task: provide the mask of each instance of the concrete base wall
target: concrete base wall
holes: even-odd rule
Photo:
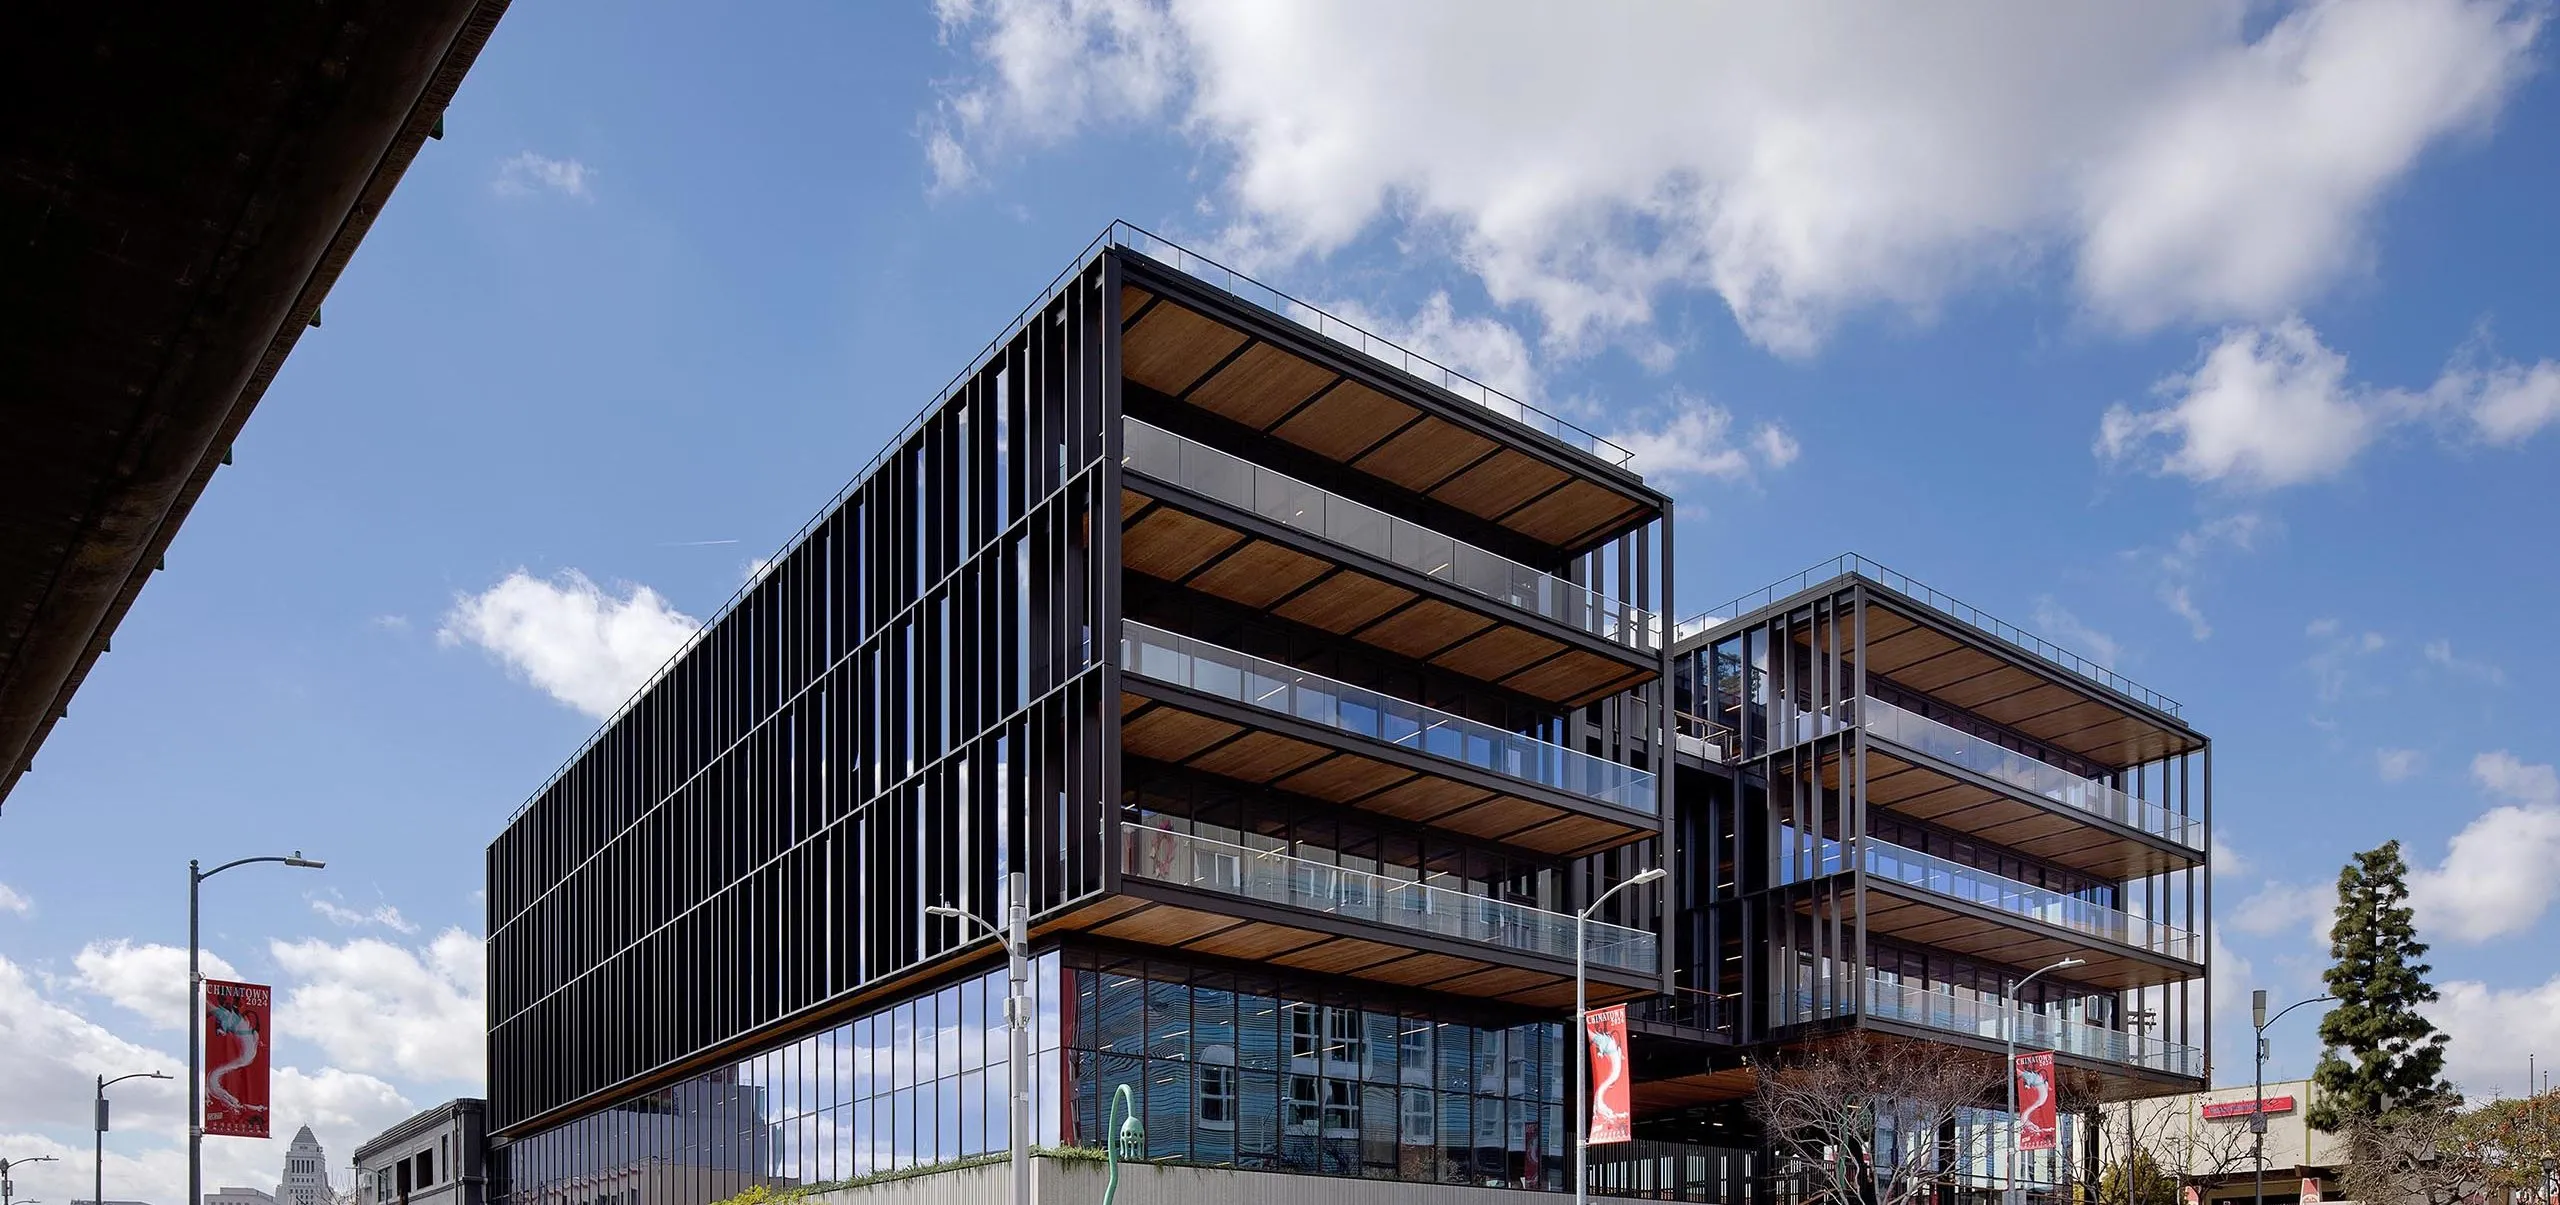
[[[1552,1205],[1570,1199],[1559,1193],[1174,1166],[1123,1165],[1115,1205]],[[999,1162],[807,1197],[815,1205],[1008,1205],[1008,1167]],[[1108,1173],[1101,1164],[1034,1158],[1033,1205],[1099,1205]]]

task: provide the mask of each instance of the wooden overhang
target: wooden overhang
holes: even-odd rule
[[[1122,748],[1129,754],[1551,856],[1579,857],[1661,834],[1657,817],[1555,792],[1418,752],[1220,700],[1133,673],[1122,675]]]
[[[1956,899],[1882,875],[1870,874],[1865,908],[1868,933],[2026,972],[2067,958],[2078,957],[2084,964],[2070,970],[2071,981],[2117,991],[2194,979],[2205,973],[2201,965],[2014,913]],[[1813,910],[1809,902],[1799,910]]]
[[[1152,267],[1144,257],[1131,255],[1121,295],[1123,374],[1134,383],[1500,526],[1563,554],[1582,551],[1657,518],[1662,505],[1635,474],[1335,344],[1282,318]]]
[[[1896,746],[1871,734],[1866,735],[1866,798],[1870,804],[1896,814],[1962,833],[2048,863],[2115,881],[2125,881],[2202,864],[2205,852]],[[1836,790],[1840,785],[1841,754],[1835,749],[1825,753],[1820,768],[1824,784]]]
[[[1988,633],[1943,616],[1883,586],[1869,582],[1865,630],[1866,671],[2006,727],[2042,743],[2109,767],[2125,768],[2204,748],[2205,738],[2174,717],[2005,644]]]
[[[1574,990],[1571,963],[1518,950],[1352,920],[1334,914],[1270,904],[1127,876],[1116,893],[1065,915],[1057,926],[1157,949],[1264,964],[1538,1008],[1571,1008]],[[1588,996],[1594,1004],[1615,1003],[1653,994],[1658,977],[1593,965],[1587,968]]]
[[[1367,644],[1404,659],[1418,661],[1573,709],[1658,678],[1658,655],[1610,642],[1522,610],[1233,509],[1132,472],[1122,495],[1122,563],[1134,572]]]
[[[1750,1099],[1758,1090],[1759,1078],[1756,1066],[1747,1063],[1738,1066],[1653,1079],[1638,1078],[1631,1086],[1633,1104],[1638,1113],[1651,1114],[1703,1105]],[[1640,1046],[1647,1040],[1641,1035],[1631,1036],[1631,1043]]]

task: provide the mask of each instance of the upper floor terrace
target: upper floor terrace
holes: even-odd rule
[[[1561,562],[1649,524],[1664,512],[1666,503],[1631,470],[1629,450],[1167,240],[1117,223],[1104,238],[1122,251],[1121,350],[1125,412],[1177,432],[1198,437],[1314,484],[1398,508],[1442,531],[1528,563]]]

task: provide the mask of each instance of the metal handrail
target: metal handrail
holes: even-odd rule
[[[1124,820],[1121,866],[1124,873],[1192,888],[1570,960],[1574,955],[1575,917],[1415,880],[1408,880],[1292,855],[1276,848],[1258,848]],[[1585,922],[1584,948],[1592,964],[1646,973],[1659,970],[1658,939],[1653,932],[1598,921]]]
[[[1684,639],[1829,582],[1857,574],[1948,615],[2041,660],[2138,701],[2174,718],[2183,718],[2181,704],[2098,663],[2008,623],[1896,571],[1856,554],[1843,554],[1675,625],[1675,639]]]
[[[1473,593],[1621,644],[1645,650],[1659,648],[1659,623],[1653,615],[1595,590],[1472,545],[1138,419],[1125,417],[1123,463],[1130,469],[1454,585]]]
[[[1130,223],[1115,221],[1103,236],[1111,245],[1132,250],[1230,295],[1289,320],[1336,343],[1530,429],[1545,434],[1615,467],[1626,467],[1633,461],[1633,451],[1519,400],[1209,258]]]
[[[1133,620],[1123,620],[1120,657],[1124,670],[1146,677],[1643,814],[1657,814],[1656,775],[1538,739]]]

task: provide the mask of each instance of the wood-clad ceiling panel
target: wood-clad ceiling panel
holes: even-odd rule
[[[1159,304],[1148,310],[1123,337],[1123,372],[1130,379],[1160,392],[1178,395],[1246,342],[1245,334],[1179,305]]]
[[[1260,430],[1268,428],[1339,378],[1335,374],[1268,344],[1257,344],[1191,390],[1187,400],[1237,422]]]

